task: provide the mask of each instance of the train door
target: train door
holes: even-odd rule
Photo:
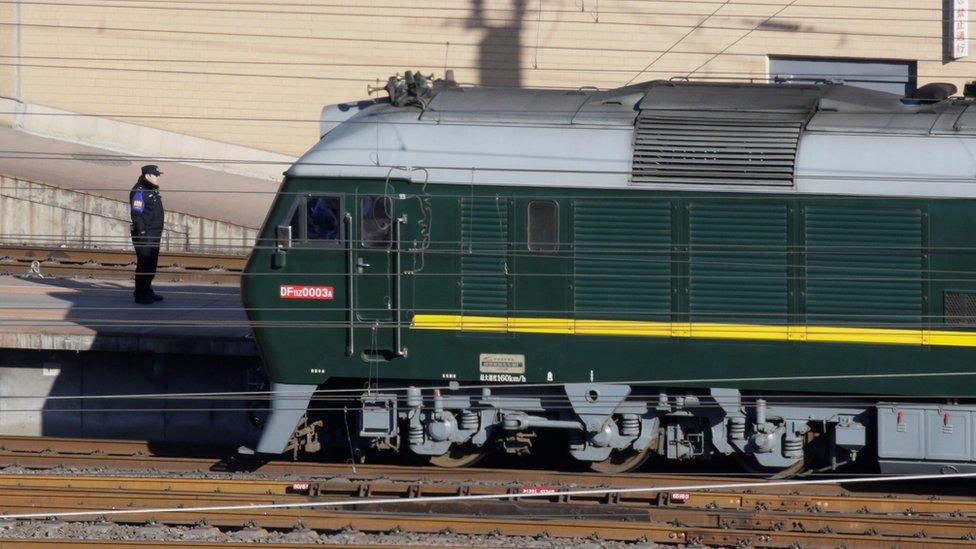
[[[409,202],[398,195],[365,192],[356,194],[354,201],[350,201],[354,211],[350,212],[355,238],[350,240],[350,278],[353,289],[352,315],[355,327],[352,344],[353,353],[368,361],[388,361],[407,354],[401,339],[406,321],[401,311],[404,243],[409,230]]]
[[[311,374],[322,374],[326,358],[319,350],[323,348],[332,349],[341,344],[345,336],[343,328],[348,322],[346,307],[347,296],[345,271],[348,230],[343,214],[348,198],[337,192],[298,192],[280,215],[287,221],[276,226],[274,250],[271,259],[269,276],[261,276],[260,272],[246,280],[248,286],[264,288],[264,295],[276,295],[272,309],[280,309],[280,316],[274,317],[283,325],[295,325],[297,329],[283,329],[275,333],[274,344],[291,351],[293,356],[289,357],[309,369]],[[319,344],[308,348],[305,342],[315,340]],[[266,349],[272,346],[271,342],[263,344]],[[306,353],[305,348],[318,350]]]

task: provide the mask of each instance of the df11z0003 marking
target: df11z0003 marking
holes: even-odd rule
[[[334,286],[314,286],[292,285],[281,285],[279,292],[282,299],[305,299],[330,300],[334,299]]]

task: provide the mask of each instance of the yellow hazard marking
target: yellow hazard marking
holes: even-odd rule
[[[923,345],[976,347],[976,332],[939,330],[868,327],[765,325],[751,324],[580,319],[504,317],[420,314],[413,316],[410,328],[416,330],[472,331],[479,332],[622,336],[782,341],[862,343],[904,345]]]

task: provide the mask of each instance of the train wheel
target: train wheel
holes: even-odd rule
[[[613,450],[608,458],[602,461],[589,463],[592,471],[608,474],[620,474],[630,472],[635,470],[645,463],[651,457],[651,452],[649,448],[639,451],[630,448],[620,450]]]
[[[807,471],[805,459],[801,458],[792,465],[782,468],[765,467],[759,464],[754,456],[736,453],[734,457],[744,470],[752,474],[760,475],[772,479],[785,479],[797,476]]]
[[[783,479],[807,475],[828,463],[825,444],[826,438],[819,432],[810,430],[805,434],[803,447],[804,455],[797,461],[791,465],[783,468],[772,468],[761,466],[755,456],[737,453],[733,456],[742,466],[748,472],[765,476],[774,479]]]
[[[452,445],[450,450],[446,454],[439,456],[429,456],[429,463],[436,466],[444,468],[459,468],[472,466],[484,458],[487,453],[487,448],[483,446],[479,447],[469,443],[458,445]]]

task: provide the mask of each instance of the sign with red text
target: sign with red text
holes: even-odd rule
[[[334,287],[330,286],[283,285],[282,285],[280,287],[280,298],[287,299],[302,299],[325,300],[330,300],[334,299]]]
[[[953,34],[952,45],[952,58],[958,58],[969,56],[969,42],[968,29],[969,7],[969,0],[953,0],[953,25],[952,30]]]

